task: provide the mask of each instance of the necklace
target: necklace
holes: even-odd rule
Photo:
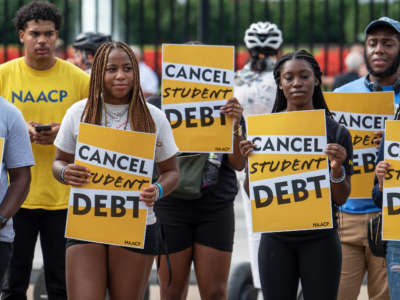
[[[129,107],[126,107],[126,108],[120,111],[110,111],[106,109],[106,113],[112,120],[117,122],[121,121],[122,117],[127,113]]]
[[[105,113],[104,118],[106,128],[107,127],[112,127],[112,124],[120,122],[125,114],[126,114],[126,120],[123,127],[123,130],[126,130],[128,123],[129,119],[129,115],[128,112],[129,106],[120,111],[111,111],[105,107],[107,106],[105,105],[104,104],[104,109]],[[116,124],[118,129],[122,124]],[[108,126],[108,122],[109,124],[111,126]],[[109,123],[108,121],[107,119],[109,119]]]

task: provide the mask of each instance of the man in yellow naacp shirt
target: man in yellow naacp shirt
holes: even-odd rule
[[[53,143],[63,117],[67,109],[74,103],[79,100],[87,97],[89,88],[89,76],[78,68],[68,62],[56,58],[54,52],[55,44],[61,23],[61,14],[54,5],[48,2],[40,2],[34,1],[20,8],[17,13],[14,22],[21,42],[24,46],[25,56],[6,63],[0,66],[0,95],[7,99],[21,110],[27,123],[36,164],[32,169],[32,182],[28,197],[14,218],[14,223],[16,234],[13,253],[9,269],[2,290],[4,299],[26,299],[26,292],[29,281],[35,244],[39,232],[43,256],[46,283],[49,299],[67,299],[65,284],[65,240],[64,236],[68,195],[69,191],[66,186],[57,182],[52,175],[51,166],[56,150]]]

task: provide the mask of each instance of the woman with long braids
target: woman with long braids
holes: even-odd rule
[[[353,172],[352,167],[352,143],[350,133],[334,121],[324,100],[321,88],[321,72],[317,62],[312,55],[302,49],[282,56],[278,61],[274,69],[274,77],[278,87],[273,113],[318,109],[325,109],[326,117],[327,138],[328,142],[325,152],[328,156],[331,180],[331,198],[333,203],[334,229],[285,232],[275,233],[263,233],[259,249],[259,272],[264,299],[274,299],[295,300],[299,278],[302,285],[305,300],[336,300],[341,268],[341,249],[338,237],[336,215],[337,207],[345,202],[350,192],[350,177]],[[248,141],[241,141],[240,148],[242,155],[247,156],[253,151],[255,145]]]
[[[74,156],[80,121],[123,130],[131,130],[151,133],[155,133],[157,138],[155,158],[159,176],[157,182],[151,185],[140,192],[140,200],[145,202],[149,206],[144,249],[137,249],[67,239],[66,262],[67,290],[69,299],[80,299],[91,300],[104,299],[108,287],[111,299],[143,299],[145,288],[151,269],[154,258],[158,251],[158,227],[152,207],[160,194],[166,195],[177,185],[178,175],[175,156],[178,150],[173,138],[171,127],[164,114],[158,108],[146,103],[140,85],[138,65],[131,48],[127,44],[120,42],[109,42],[101,46],[96,53],[94,60],[90,81],[89,97],[71,106],[64,118],[57,137],[54,143],[57,147],[57,151],[53,166],[53,175],[61,182],[68,185],[79,186],[89,182],[91,174],[89,169],[74,163]]]

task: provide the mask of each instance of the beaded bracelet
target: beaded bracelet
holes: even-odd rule
[[[66,168],[67,168],[67,165],[66,165],[62,167],[60,173],[60,181],[64,184],[66,184],[64,176]]]

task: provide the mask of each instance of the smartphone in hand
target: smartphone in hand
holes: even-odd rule
[[[35,129],[37,132],[45,131],[49,131],[51,130],[51,126],[49,125],[37,125],[36,124]]]

